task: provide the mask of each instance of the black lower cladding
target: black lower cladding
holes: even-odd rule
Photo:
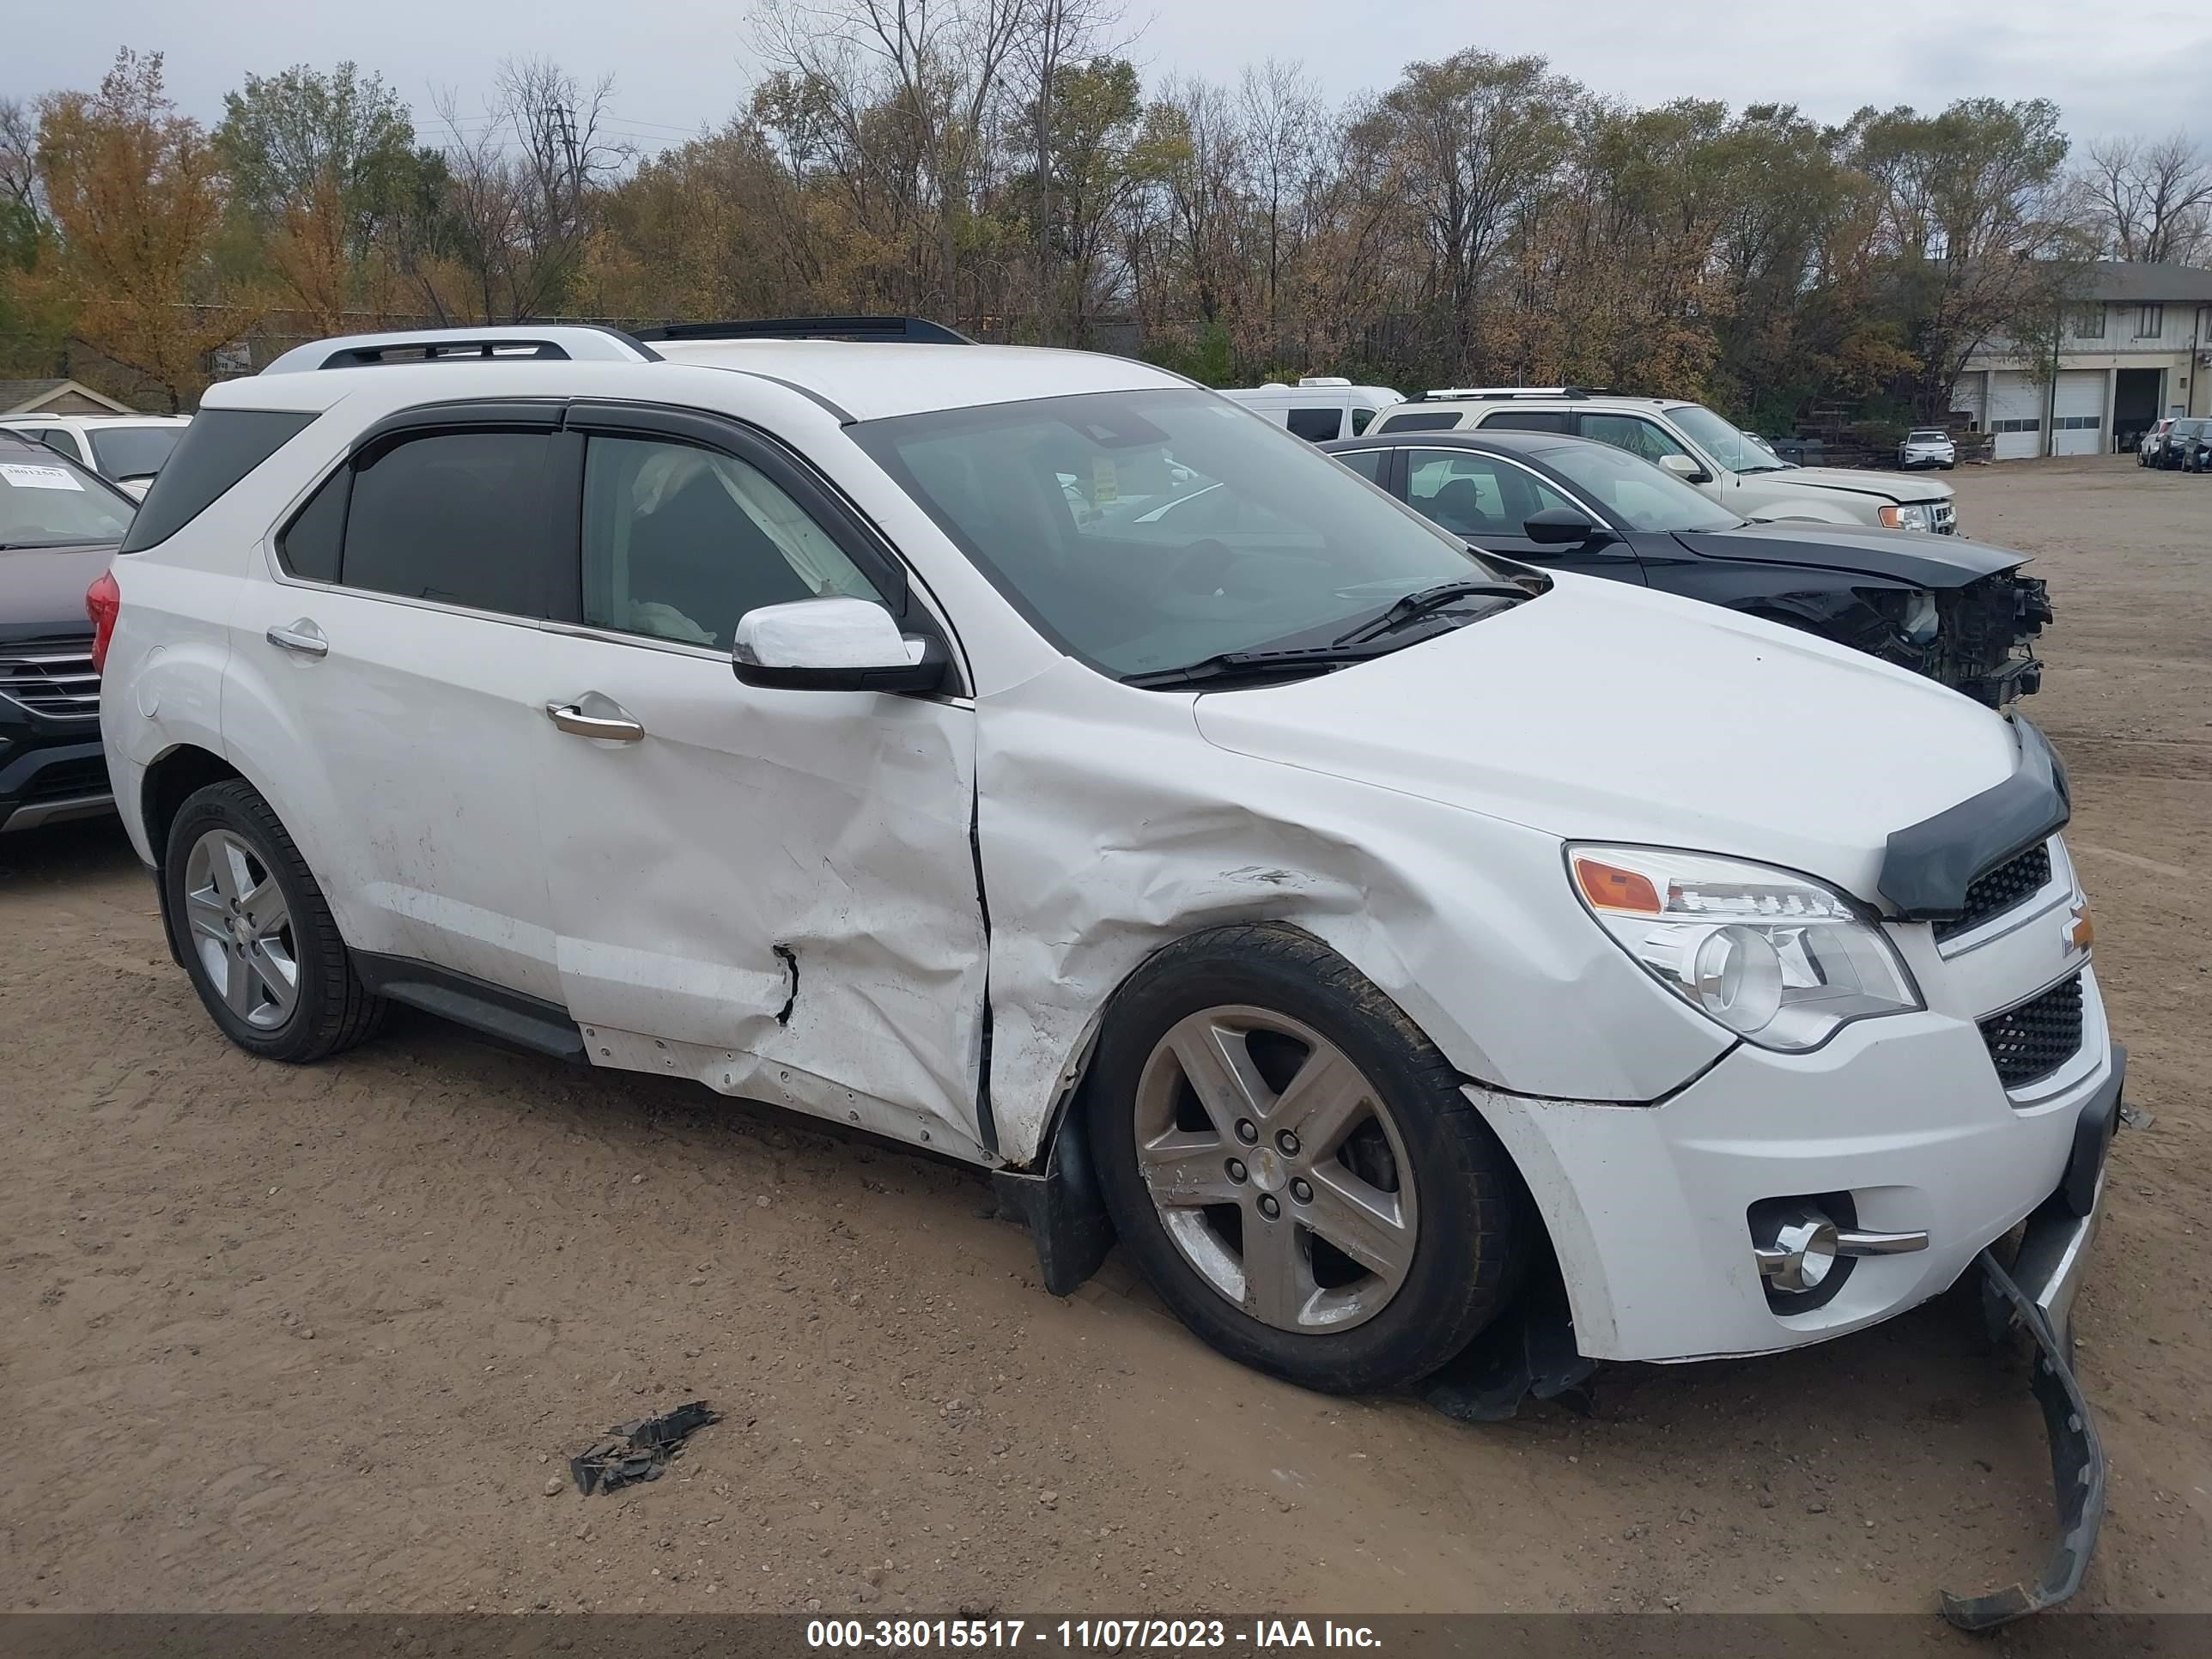
[[[2058,1070],[2075,1055],[2081,1047],[2084,1014],[2084,986],[2078,972],[2029,1000],[1978,1023],[2000,1081],[2008,1090],[2024,1087]]]
[[[581,1033],[564,1007],[441,968],[401,957],[355,951],[351,957],[362,983],[374,994],[457,1023],[502,1046],[572,1061],[585,1061],[588,1056]]]

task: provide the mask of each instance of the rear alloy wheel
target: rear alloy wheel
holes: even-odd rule
[[[1538,1233],[1518,1172],[1466,1094],[1458,1072],[1391,1000],[1336,952],[1297,927],[1270,923],[1222,927],[1159,951],[1115,996],[1085,1087],[1085,1109],[1098,1180],[1122,1245],[1170,1308],[1203,1339],[1242,1362],[1311,1389],[1343,1394],[1408,1386],[1455,1357],[1510,1301]]]
[[[362,985],[319,886],[280,820],[258,793],[242,780],[230,780],[200,789],[185,800],[170,825],[161,872],[167,919],[178,951],[209,1014],[234,1043],[262,1057],[298,1063],[318,1060],[364,1040],[379,1024],[384,1005]]]
[[[216,827],[199,836],[186,854],[184,876],[185,917],[192,952],[207,980],[234,1017],[264,1032],[280,1028],[294,1015],[299,999],[299,968],[289,907],[273,873],[254,848],[232,830]]]

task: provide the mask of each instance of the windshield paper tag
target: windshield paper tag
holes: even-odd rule
[[[64,468],[29,464],[0,464],[0,478],[17,488],[82,491],[83,484]]]
[[[1115,459],[1109,456],[1094,457],[1093,471],[1093,501],[1095,505],[1103,507],[1113,504],[1118,501],[1118,483]]]

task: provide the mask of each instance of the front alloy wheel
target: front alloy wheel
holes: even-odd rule
[[[1083,1109],[1099,1186],[1122,1246],[1170,1308],[1198,1335],[1236,1359],[1310,1389],[1344,1394],[1404,1388],[1462,1352],[1514,1295],[1538,1235],[1518,1174],[1445,1056],[1376,983],[1321,940],[1290,923],[1233,924],[1196,933],[1158,950],[1114,997],[1085,1086]]]
[[[1158,1041],[1139,1080],[1136,1106],[1138,1164],[1163,1227],[1188,1264],[1217,1292],[1251,1317],[1283,1332],[1316,1332],[1354,1327],[1380,1313],[1402,1285],[1414,1255],[1419,1215],[1404,1140],[1377,1089],[1338,1048],[1302,1022],[1254,1006],[1212,1006],[1182,1018]]]

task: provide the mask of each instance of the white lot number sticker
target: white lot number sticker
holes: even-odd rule
[[[36,465],[17,464],[0,464],[0,479],[16,488],[82,491],[82,483],[64,468]]]

